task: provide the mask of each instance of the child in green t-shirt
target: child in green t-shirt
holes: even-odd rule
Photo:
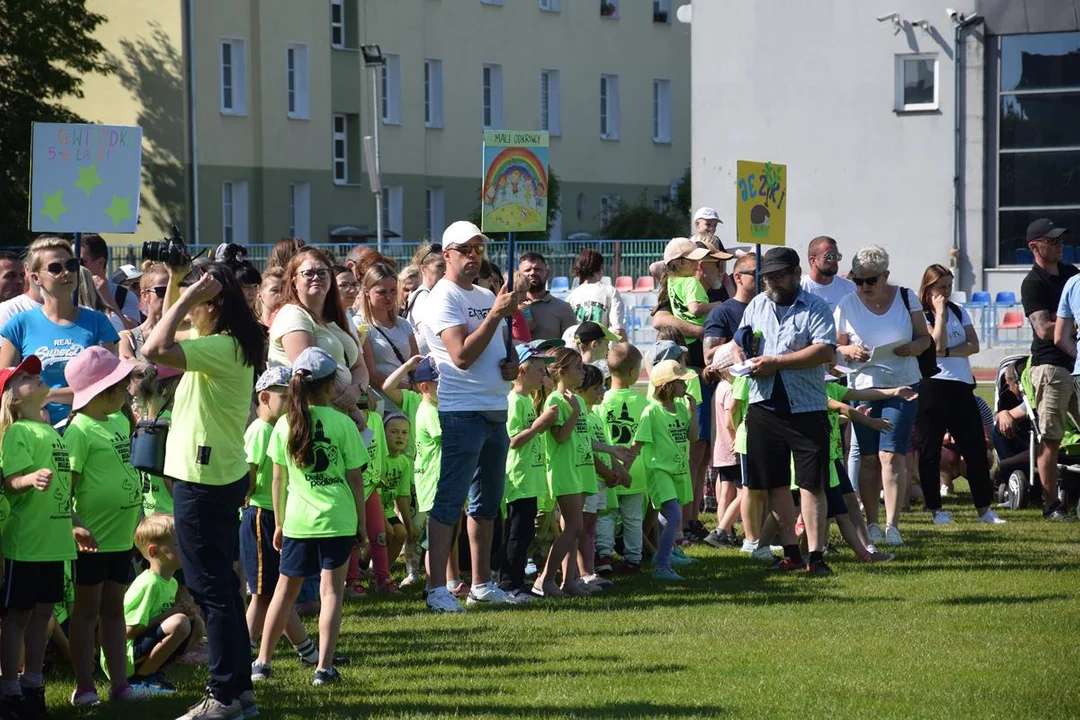
[[[709,250],[696,244],[687,238],[674,238],[666,246],[664,255],[666,279],[664,287],[674,315],[679,319],[702,327],[709,312],[717,303],[710,303],[706,289],[696,277],[697,264],[711,254]],[[697,338],[690,341],[697,342]]]
[[[407,543],[417,540],[417,534],[413,524],[410,499],[413,483],[414,459],[406,453],[411,432],[411,425],[407,417],[400,411],[387,416],[384,422],[385,440],[387,451],[381,485],[378,489],[382,502],[385,521],[386,543],[388,560],[392,564]]]
[[[373,575],[372,590],[385,594],[398,593],[398,587],[390,577],[390,559],[387,546],[386,521],[381,494],[386,470],[387,448],[385,430],[382,417],[375,409],[367,409],[366,414],[366,427],[360,434],[370,459],[364,470],[365,517],[368,543],[359,553],[354,552],[349,567],[350,588],[356,589],[359,585],[359,566],[370,567]]]
[[[41,363],[37,356],[29,355],[15,368],[0,369],[0,448],[0,466],[3,470],[6,495],[10,504],[10,515],[3,529],[2,541],[6,573],[1,591],[5,600],[5,614],[0,643],[0,692],[3,696],[3,707],[18,716],[44,713],[45,703],[42,669],[47,627],[55,604],[63,599],[64,562],[77,557],[72,531],[70,463],[66,445],[54,428],[40,419],[50,388],[40,381]],[[26,660],[21,678],[18,672],[24,647]]]
[[[144,689],[133,687],[127,680],[124,629],[115,619],[123,614],[125,589],[130,579],[133,536],[141,515],[143,499],[142,482],[130,461],[131,423],[120,411],[127,399],[128,379],[136,365],[121,359],[99,345],[82,350],[65,368],[65,379],[73,391],[72,412],[63,438],[70,457],[71,479],[74,492],[73,531],[78,550],[74,571],[75,595],[69,633],[76,683],[72,701],[75,706],[100,703],[93,680],[95,635],[100,624],[100,641],[111,684],[110,698],[114,700],[138,700],[147,694]]]

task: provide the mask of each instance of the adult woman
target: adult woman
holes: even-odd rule
[[[369,267],[361,282],[361,311],[358,318],[369,327],[364,345],[364,357],[373,388],[380,388],[387,377],[414,356],[419,354],[412,324],[398,315],[397,296],[397,273],[391,266],[380,263]]]
[[[422,353],[427,354],[427,346],[423,331],[423,309],[428,295],[438,281],[441,280],[446,270],[446,262],[443,256],[441,245],[436,243],[428,243],[420,246],[414,255],[411,264],[420,270],[420,285],[410,294],[404,307],[406,319],[414,326],[419,347]]]
[[[226,264],[233,272],[240,284],[246,301],[253,312],[256,312],[259,291],[261,287],[262,279],[261,274],[253,264],[247,261],[237,261]]]
[[[619,292],[609,285],[602,282],[604,260],[602,254],[593,249],[586,249],[579,254],[574,269],[575,276],[580,280],[580,284],[567,296],[566,300],[574,310],[579,322],[591,321],[608,328],[625,341],[626,314],[627,310]]]
[[[950,302],[953,276],[948,268],[935,263],[925,270],[920,287],[920,300],[926,311],[926,320],[936,347],[939,373],[922,383],[918,402],[916,433],[919,455],[919,475],[927,510],[931,512],[934,525],[951,523],[951,515],[941,509],[940,473],[942,456],[942,440],[947,432],[951,436],[955,450],[965,461],[966,473],[979,522],[994,524],[1004,523],[990,507],[993,489],[987,453],[987,437],[974,391],[976,386],[968,358],[979,351],[979,338],[966,310]]]
[[[332,269],[338,288],[343,308],[348,322],[352,324],[355,316],[359,310],[357,301],[359,296],[360,285],[350,269],[341,265],[334,265]]]
[[[163,315],[164,298],[168,287],[168,269],[164,264],[147,261],[143,265],[142,275],[139,282],[140,307],[144,313],[146,318],[143,323],[133,329],[120,331],[119,354],[125,360],[147,362],[141,350],[146,339]]]
[[[868,362],[872,349],[882,346],[894,346],[889,356],[855,376],[855,388],[916,386],[921,379],[917,357],[930,346],[931,341],[917,293],[889,284],[889,256],[883,248],[872,246],[858,250],[853,260],[852,272],[857,291],[843,298],[835,312],[839,352],[848,365]],[[892,425],[892,429],[880,434],[857,424],[855,428],[861,459],[859,478],[860,493],[866,513],[871,543],[884,541],[886,545],[902,545],[898,524],[908,479],[905,461],[917,408],[915,404],[898,399],[863,404],[870,407],[872,417],[885,417]],[[883,486],[884,490],[887,526],[883,536],[878,521],[878,498]]]
[[[281,304],[285,270],[285,267],[274,267],[268,269],[263,274],[256,302],[256,315],[260,323],[267,328],[270,326],[273,315]]]
[[[187,282],[199,278],[182,290],[187,275],[187,267],[169,267],[166,310],[141,349],[148,361],[185,371],[176,392],[166,450],[165,475],[174,478],[173,487],[175,525],[187,586],[206,617],[209,677],[206,693],[185,717],[194,718],[236,716],[242,710],[248,717],[257,713],[251,682],[250,640],[238,580],[231,564],[238,553],[239,511],[247,493],[249,469],[244,450],[244,434],[256,375],[261,371],[265,354],[264,335],[233,272],[222,263],[210,263],[195,271]],[[185,316],[192,324],[198,337],[177,341],[177,331]]]
[[[51,424],[61,423],[68,416],[73,395],[64,376],[64,369],[69,361],[87,347],[100,345],[115,353],[118,334],[104,313],[76,305],[73,298],[80,266],[69,241],[53,236],[42,236],[30,245],[27,257],[30,282],[41,291],[43,306],[16,315],[3,327],[0,346],[0,367],[14,367],[26,356],[33,354],[42,359],[41,381],[50,387],[46,406]]]
[[[409,265],[400,271],[398,277],[399,283],[398,304],[404,317],[404,309],[410,296],[420,285],[420,269],[412,265]]]
[[[291,259],[305,246],[305,242],[302,238],[289,237],[280,239],[275,243],[267,260],[266,267],[266,271],[276,267],[286,267]]]

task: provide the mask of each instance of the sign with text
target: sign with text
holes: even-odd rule
[[[135,233],[138,218],[141,177],[141,127],[64,123],[33,123],[29,226],[32,232],[92,232]]]
[[[737,164],[737,195],[736,200],[737,240],[742,244],[785,245],[786,221],[786,197],[787,175],[786,165],[772,163],[739,160]]]
[[[547,230],[547,207],[549,136],[546,131],[514,131],[490,130],[484,132],[481,228],[483,232],[522,232],[543,231]]]

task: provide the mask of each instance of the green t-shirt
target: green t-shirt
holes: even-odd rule
[[[681,320],[698,325],[703,326],[707,316],[695,316],[690,312],[689,305],[692,302],[707,304],[709,300],[706,290],[699,280],[694,276],[687,277],[668,277],[668,292],[673,314]],[[697,338],[688,340],[690,342],[697,342]]]
[[[130,463],[130,423],[124,415],[118,412],[101,422],[81,413],[76,414],[65,431],[64,441],[68,449],[72,472],[80,475],[74,489],[74,508],[83,523],[94,534],[100,552],[123,552],[133,548],[133,534],[141,516],[143,500],[142,484],[138,473]]]
[[[298,468],[288,451],[289,422],[287,415],[281,417],[274,427],[267,453],[275,464],[287,469],[285,519],[277,518],[285,536],[294,539],[354,536],[358,523],[356,504],[347,476],[348,471],[359,469],[370,461],[356,424],[347,416],[333,408],[313,405],[309,410],[311,414],[311,440],[314,459],[313,466]]]
[[[441,468],[441,428],[437,406],[426,401],[420,403],[416,413],[415,425],[416,441],[416,452],[414,464],[414,476],[418,512],[428,512],[432,509]]]
[[[543,441],[542,434],[535,436],[519,448],[510,448],[507,453],[505,474],[506,480],[504,499],[507,503],[526,498],[534,498],[548,494]],[[532,398],[512,390],[508,395],[507,434],[512,438],[531,427],[537,418]]]
[[[597,410],[601,417],[608,443],[613,445],[628,446],[633,444],[638,424],[648,402],[638,391],[631,389],[607,390]],[[639,456],[629,469],[632,481],[630,488],[616,487],[617,495],[640,494],[646,492],[646,472],[643,459]]]
[[[238,342],[229,335],[213,335],[181,341],[180,345],[185,355],[186,369],[176,391],[166,453],[165,474],[181,480],[210,485],[227,485],[247,477],[249,469],[245,456],[243,439],[254,387],[254,369],[244,363]]]
[[[5,485],[0,479],[0,533],[2,533],[10,516],[10,511],[11,509],[9,500],[7,498]]]
[[[145,626],[152,620],[173,607],[178,587],[178,582],[175,577],[167,579],[147,569],[138,575],[125,592],[124,601],[125,624],[132,627]],[[129,678],[135,672],[134,663],[134,639],[127,639],[127,670]],[[107,669],[102,657],[101,667]]]
[[[609,444],[601,417],[597,413],[599,406],[590,407],[586,415],[586,419],[592,439],[596,442],[604,444]],[[605,480],[597,473],[597,492],[604,492],[607,501],[605,505],[609,507],[617,501],[615,488],[607,486]],[[594,451],[594,455],[605,467],[612,468],[611,456],[606,453],[598,453]]]
[[[551,430],[544,433],[544,444],[547,461],[548,484],[553,497],[578,493],[592,494],[596,492],[597,486],[591,437],[583,401],[577,397],[578,402],[582,409],[578,416],[570,437],[563,444],[556,441]],[[544,408],[554,407],[558,409],[557,425],[564,425],[571,413],[571,408],[565,397],[556,390],[549,394],[544,404]]]
[[[738,413],[734,446],[735,452],[742,455],[747,454],[747,432],[745,424],[745,420],[749,399],[749,380],[747,376],[738,376],[733,379],[732,386],[732,397],[738,402],[737,409]]]
[[[410,497],[413,483],[413,459],[403,452],[397,456],[387,456],[384,465],[383,484],[379,489],[386,519],[397,517],[395,501],[399,497]]]
[[[828,414],[830,425],[830,460],[840,460],[844,459],[843,445],[839,425],[839,413],[831,411]],[[842,402],[848,391],[848,388],[836,382],[828,382],[826,385],[826,395],[830,399]]]
[[[0,464],[6,477],[25,475],[41,469],[53,470],[51,485],[43,492],[32,488],[8,496],[11,508],[9,520],[3,530],[2,539],[4,558],[22,561],[44,562],[75,559],[76,551],[71,525],[72,496],[70,460],[64,441],[52,426],[41,422],[20,420],[9,427],[4,434],[0,451]]]
[[[267,451],[274,426],[256,417],[245,432],[244,441],[245,453],[248,464],[256,466],[255,477],[255,488],[248,502],[250,506],[256,507],[273,512],[272,484],[273,480],[273,460],[268,456]]]
[[[362,441],[365,445],[369,458],[364,471],[364,497],[366,502],[374,490],[379,489],[381,495],[384,484],[385,465],[388,452],[386,444],[385,430],[381,416],[375,411],[367,410],[367,430],[361,434]]]
[[[409,421],[409,436],[403,453],[411,458],[415,458],[415,423],[416,413],[419,406],[423,399],[422,394],[406,389],[402,389],[402,400],[399,408]]]
[[[644,446],[641,451],[647,472],[662,472],[672,477],[676,483],[690,481],[688,436],[689,430],[689,414],[684,404],[676,402],[672,404],[676,411],[670,412],[658,402],[650,402],[643,412],[634,440]]]
[[[162,477],[143,472],[139,472],[143,487],[143,509],[145,516],[158,512],[173,514],[174,500]],[[159,415],[163,419],[169,419],[171,425],[171,411],[165,410]]]

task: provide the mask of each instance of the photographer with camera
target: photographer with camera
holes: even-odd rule
[[[235,717],[242,709],[248,717],[257,711],[251,685],[250,642],[238,578],[233,569],[233,559],[238,556],[239,512],[249,486],[249,470],[244,451],[244,434],[256,375],[261,371],[265,357],[264,335],[233,273],[222,263],[210,263],[189,275],[191,258],[177,234],[166,243],[146,243],[143,257],[168,264],[168,284],[164,314],[141,349],[148,361],[186,371],[176,392],[171,425],[166,443],[165,475],[175,478],[173,492],[176,530],[187,585],[206,618],[210,677],[205,696],[188,711],[185,718]],[[176,333],[185,316],[191,321],[196,337],[177,342]]]

